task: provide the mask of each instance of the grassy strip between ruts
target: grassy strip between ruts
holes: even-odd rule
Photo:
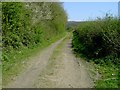
[[[48,67],[49,68],[53,67],[55,64],[56,59],[57,57],[60,53],[62,49],[62,48],[64,45],[66,41],[66,39],[67,41],[70,36],[70,33],[68,33],[61,43],[57,46],[52,55],[50,59],[50,61]]]
[[[67,39],[68,41],[68,39],[71,35],[71,33],[67,33],[67,34],[65,38],[64,37],[61,43],[59,43],[53,52],[53,53],[49,60],[47,67],[46,66],[45,71],[44,69],[41,75],[40,75],[38,80],[35,84],[34,86],[38,88],[41,88],[39,87],[45,88],[52,87],[52,84],[54,87],[54,83],[49,80],[46,80],[45,75],[51,75],[55,74],[54,70],[56,67],[57,60],[56,62],[57,59],[56,59],[59,55],[61,52],[62,48],[66,42]]]
[[[57,36],[53,38],[47,42],[42,43],[30,48],[24,48],[19,51],[12,51],[14,52],[10,55],[9,56],[11,57],[9,61],[12,61],[10,62],[4,62],[4,64],[2,65],[4,65],[2,70],[3,76],[2,80],[3,79],[2,83],[4,85],[2,86],[7,85],[7,83],[11,81],[13,78],[14,80],[15,75],[16,77],[18,73],[22,71],[25,67],[26,64],[30,57],[34,56],[39,52],[43,50],[44,48],[48,46],[52,43],[58,40],[64,36],[66,35],[64,34],[60,36]]]

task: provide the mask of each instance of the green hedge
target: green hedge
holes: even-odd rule
[[[100,19],[100,18],[95,21],[90,21],[82,23],[80,23],[78,29],[73,32],[73,37],[72,44],[74,51],[78,52],[76,53],[81,53],[85,56],[90,59],[93,58],[97,59],[107,57],[111,58],[108,60],[110,60],[116,64],[120,63],[120,60],[118,59],[113,59],[115,58],[119,58],[120,56],[120,21],[116,18],[114,18],[108,15],[108,16],[104,17],[106,18]]]

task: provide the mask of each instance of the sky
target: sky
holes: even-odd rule
[[[68,15],[68,21],[81,21],[92,20],[96,18],[97,17],[101,17],[105,16],[106,12],[107,13],[113,14],[113,16],[118,16],[118,2],[65,2],[64,1],[63,6]]]
[[[58,1],[65,2],[116,2],[120,1],[120,0],[60,0]],[[52,0],[50,1],[54,1],[56,0]]]

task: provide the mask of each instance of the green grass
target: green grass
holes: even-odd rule
[[[67,33],[66,37],[65,37],[61,43],[56,47],[50,59],[50,63],[51,63],[49,67],[50,69],[54,64],[55,66],[55,61],[57,57],[60,53],[62,49],[62,47],[63,47],[65,43],[68,39],[70,37],[70,33]]]
[[[120,79],[120,78],[118,74],[119,74],[119,69],[118,65],[114,65],[114,64],[110,62],[106,62],[106,64],[103,59],[93,59],[97,61],[96,62],[98,61],[100,63],[96,64],[93,60],[88,59],[88,58],[81,54],[75,53],[75,55],[79,58],[83,59],[83,61],[87,66],[85,67],[87,67],[91,74],[90,75],[91,78],[94,82],[94,88],[99,88],[97,89],[102,88],[117,88],[120,86],[118,85],[120,82],[119,83]]]
[[[101,77],[100,78],[100,79],[95,82],[95,88],[118,88],[118,83],[119,79],[118,81],[119,77],[118,76],[119,68],[112,64],[107,65],[103,64],[104,65],[97,65],[96,63],[95,67],[96,69],[99,73]]]
[[[8,62],[3,62],[3,71],[2,69],[3,73],[3,85],[5,85],[9,82],[19,73],[24,69],[26,64],[30,57],[34,56],[39,52],[43,50],[44,48],[48,46],[52,43],[58,40],[64,36],[66,35],[64,34],[60,36],[57,36],[53,38],[47,42],[47,41],[42,43],[30,48],[23,48],[19,51],[15,51],[13,50],[11,54],[7,55],[8,58],[9,56],[9,62],[7,61]]]

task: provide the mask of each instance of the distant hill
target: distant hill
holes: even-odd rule
[[[68,21],[67,25],[66,26],[67,31],[71,31],[75,29],[80,22],[74,21]]]
[[[67,27],[76,26],[81,22],[79,21],[80,22],[76,21],[68,21],[67,26]]]

